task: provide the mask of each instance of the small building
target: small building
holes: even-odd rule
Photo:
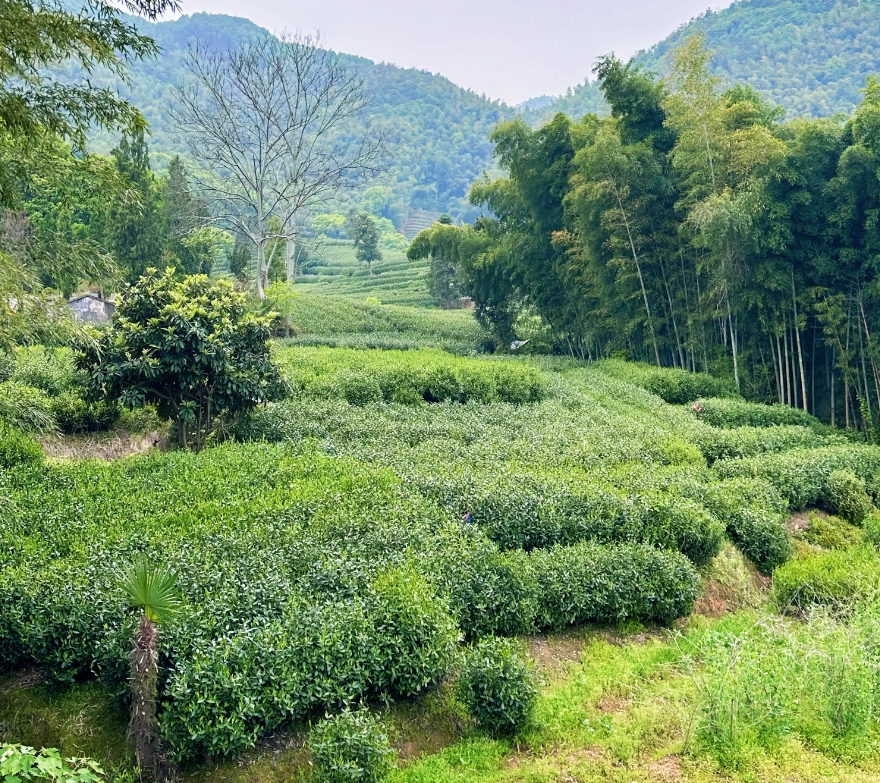
[[[77,319],[86,323],[99,324],[105,324],[109,322],[115,310],[115,304],[111,301],[102,298],[98,293],[88,292],[69,299],[68,304]]]

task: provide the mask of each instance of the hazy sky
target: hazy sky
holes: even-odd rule
[[[584,80],[597,56],[613,51],[624,58],[659,41],[681,24],[710,7],[718,9],[731,3],[727,0],[441,0],[182,0],[183,13],[206,11],[243,16],[273,31],[321,31],[332,49],[406,67],[415,67],[440,73],[458,84],[512,104],[543,94],[559,94]]]

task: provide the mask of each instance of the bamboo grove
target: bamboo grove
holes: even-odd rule
[[[518,119],[499,125],[493,133],[496,159],[505,176],[476,182],[470,198],[485,214],[473,225],[454,230],[437,224],[414,243],[413,252],[442,257],[454,265],[461,293],[474,297],[477,315],[505,343],[527,336],[584,360],[619,354],[657,364],[728,375],[744,396],[800,407],[835,423],[861,428],[873,438],[880,419],[880,135],[880,82],[869,79],[862,102],[850,117],[783,121],[782,112],[745,85],[724,90],[709,70],[710,56],[697,36],[678,51],[670,77],[665,82],[609,55],[594,68],[612,112],[605,120],[589,114],[576,123],[561,115],[535,131]]]

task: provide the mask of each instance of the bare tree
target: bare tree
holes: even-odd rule
[[[296,35],[258,37],[231,51],[213,51],[200,42],[191,46],[184,63],[189,76],[177,92],[178,105],[171,114],[178,128],[186,134],[192,156],[209,174],[199,176],[198,184],[214,206],[214,219],[230,226],[254,244],[257,257],[257,294],[264,299],[268,272],[267,245],[283,240],[291,255],[287,260],[288,274],[292,274],[299,218],[343,188],[376,171],[383,138],[371,136],[368,126],[359,122],[367,104],[363,82],[324,47],[320,37]]]

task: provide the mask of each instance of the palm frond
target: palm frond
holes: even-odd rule
[[[179,593],[176,587],[177,574],[164,566],[151,564],[144,556],[120,576],[120,585],[129,597],[129,605],[143,610],[148,619],[154,622],[164,622],[171,618],[179,609],[181,604]]]

